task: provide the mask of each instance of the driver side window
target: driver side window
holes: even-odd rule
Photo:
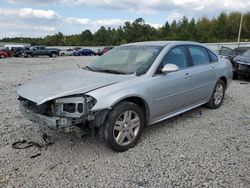
[[[160,71],[166,64],[174,64],[180,68],[178,69],[182,69],[188,67],[188,60],[185,47],[183,46],[178,46],[180,47],[176,47],[170,50],[164,58],[159,68]]]

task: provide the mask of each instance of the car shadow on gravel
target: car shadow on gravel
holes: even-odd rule
[[[98,136],[98,132],[96,130],[92,135],[92,131],[88,134],[82,135],[75,132],[65,133],[58,131],[51,131],[47,129],[36,129],[36,133],[31,136],[27,134],[28,138],[35,138],[36,141],[40,139],[39,143],[43,143],[42,136],[45,134],[49,135],[54,144],[47,148],[50,152],[57,148],[57,152],[61,150],[65,152],[72,152],[72,150],[76,151],[87,152],[101,152],[105,151],[105,153],[116,153],[108,148],[102,139]],[[160,122],[152,125],[147,126],[144,130],[141,138],[139,141],[139,146],[141,142],[144,144],[149,140],[147,139],[153,140],[157,138],[162,132],[167,132],[172,130],[185,129],[186,122],[194,121],[199,118],[203,118],[204,114],[210,110],[203,106],[197,108]]]
[[[39,135],[43,135],[45,133],[49,135],[55,143],[52,147],[63,148],[64,148],[64,151],[68,146],[72,151],[72,146],[74,150],[81,150],[94,151],[103,150],[104,148],[108,150],[112,153],[117,153],[110,150],[109,150],[103,140],[101,140],[96,130],[93,135],[91,132],[89,134],[83,135],[74,132],[68,133],[64,133],[55,131],[51,131],[47,132],[41,131]],[[171,118],[152,125],[146,127],[139,142],[145,142],[145,138],[151,137],[153,140],[160,133],[173,129],[176,129],[184,123],[185,125],[185,121],[186,121],[191,118],[193,119],[202,118],[203,114],[207,109],[205,107],[201,106],[202,107],[199,107]]]

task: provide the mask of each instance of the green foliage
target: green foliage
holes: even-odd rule
[[[190,21],[186,16],[179,20],[173,20],[172,23],[167,22],[161,27],[157,29],[148,24],[146,24],[143,18],[138,18],[133,22],[125,22],[124,25],[116,29],[102,26],[93,34],[90,30],[86,30],[78,34],[70,35],[66,36],[59,32],[53,35],[49,35],[43,38],[4,38],[0,41],[5,42],[29,43],[32,45],[63,46],[111,46],[140,41],[161,40],[189,40],[201,42],[212,42],[233,41],[237,40],[238,33],[241,16],[241,12],[232,12],[228,14],[226,12],[222,12],[217,18],[209,19],[206,16],[196,20],[193,17]],[[249,40],[250,38],[250,12],[244,14],[243,20],[241,37],[242,41]]]

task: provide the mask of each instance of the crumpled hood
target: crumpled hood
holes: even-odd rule
[[[131,75],[121,75],[102,73],[95,72],[89,71],[82,69],[77,70],[63,71],[63,72],[46,75],[33,80],[28,83],[23,85],[19,87],[17,91],[18,95],[22,97],[32,101],[38,104],[38,105],[50,100],[57,98],[76,94],[80,94],[106,86],[112,84],[135,78]]]

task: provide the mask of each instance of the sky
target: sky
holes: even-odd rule
[[[184,16],[197,19],[203,16],[210,18],[216,17],[223,11],[229,12],[234,11],[238,11],[245,12],[250,10],[250,0],[0,0],[0,38],[9,37],[42,37],[60,32],[66,35],[79,33],[87,29],[91,30],[93,32],[97,31],[102,26],[116,28],[123,25],[125,21],[133,21],[137,18],[141,17],[149,24],[156,28],[161,26],[167,21],[171,23],[174,19],[180,19]]]

